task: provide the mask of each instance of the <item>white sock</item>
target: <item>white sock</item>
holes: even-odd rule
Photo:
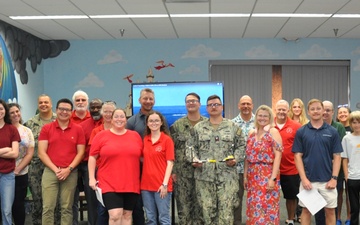
[[[288,220],[288,224],[292,223],[293,225],[294,223],[294,221],[292,220]]]

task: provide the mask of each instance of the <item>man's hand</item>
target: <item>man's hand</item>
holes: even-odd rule
[[[301,185],[303,185],[304,189],[307,190],[311,190],[312,188],[311,182],[306,178],[307,179],[301,180]]]
[[[176,174],[172,174],[171,176],[174,183],[175,182],[176,184],[177,178]]]
[[[335,189],[337,185],[337,180],[333,179],[332,177],[327,183],[325,187],[327,189]]]
[[[204,163],[200,162],[195,162],[197,163],[192,163],[192,166],[196,168],[198,168],[202,167],[202,164]]]
[[[66,180],[66,179],[70,174],[71,172],[69,168],[59,168],[59,169],[56,174],[56,175],[59,181],[60,180]]]

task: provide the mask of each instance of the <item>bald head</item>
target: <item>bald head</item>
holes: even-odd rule
[[[252,105],[252,100],[250,96],[248,95],[244,95],[240,98],[239,103],[242,101],[243,101],[247,100],[251,102]]]
[[[252,116],[253,104],[251,97],[247,95],[245,95],[241,97],[238,104],[238,108],[240,112],[241,117],[246,121],[250,120],[251,116]]]

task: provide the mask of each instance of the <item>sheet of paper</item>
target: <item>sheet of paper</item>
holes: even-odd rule
[[[105,207],[102,196],[102,189],[97,186],[95,191],[97,199],[102,205],[104,207]]]
[[[317,189],[312,188],[311,190],[304,190],[302,191],[297,195],[300,200],[306,207],[311,213],[313,215],[314,215],[321,209],[326,205],[326,203],[325,199],[321,196],[317,190]]]

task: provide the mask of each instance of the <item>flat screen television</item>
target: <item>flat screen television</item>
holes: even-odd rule
[[[187,113],[185,103],[185,96],[189,93],[193,92],[197,93],[200,97],[201,106],[200,111],[201,115],[208,117],[209,116],[206,110],[206,101],[209,96],[215,94],[219,96],[223,103],[224,98],[223,82],[205,81],[195,81],[193,82],[169,82],[147,83],[132,83],[131,89],[132,99],[132,111],[134,115],[139,112],[141,106],[138,100],[140,96],[140,91],[145,88],[149,88],[153,90],[155,94],[155,104],[153,109],[162,113],[165,117],[169,126],[170,126],[178,119],[186,115]]]

